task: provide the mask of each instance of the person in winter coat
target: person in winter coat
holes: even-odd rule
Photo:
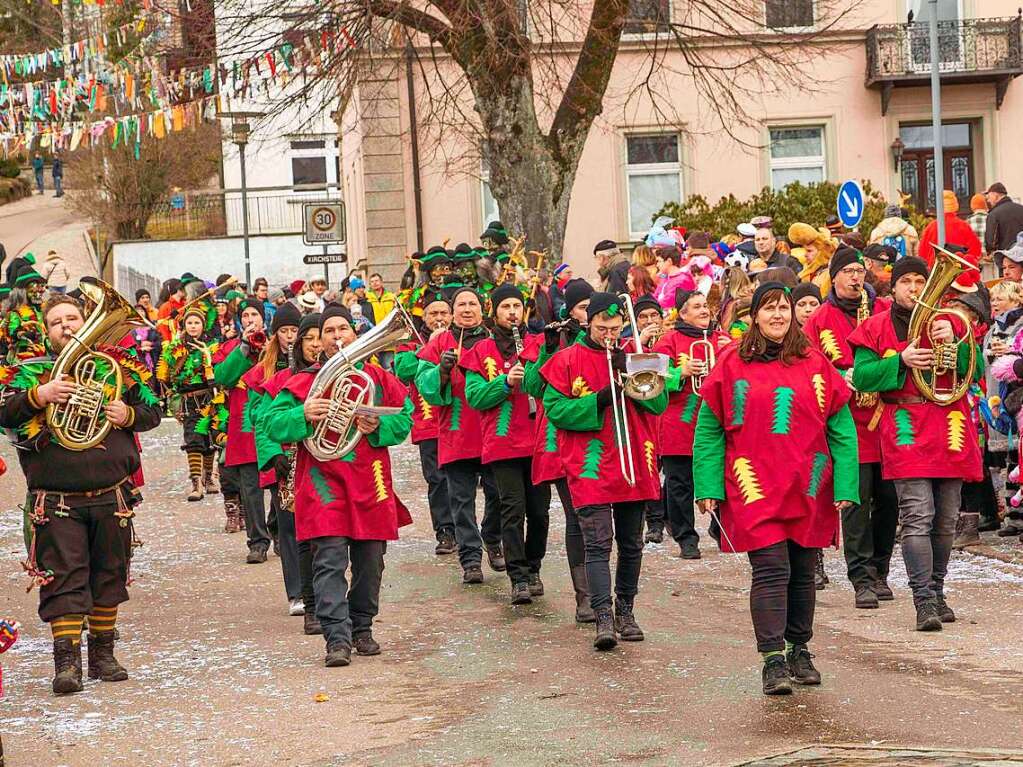
[[[47,256],[42,270],[43,274],[47,279],[48,288],[53,292],[63,294],[66,292],[70,276],[66,263],[62,257],[54,250],[50,250]]]
[[[878,244],[895,248],[899,258],[917,255],[919,236],[915,228],[906,220],[902,216],[902,209],[897,205],[889,205],[884,212],[885,216],[871,232],[868,244]]]
[[[919,247],[919,256],[924,259],[930,269],[933,265],[935,259],[934,244],[944,247],[950,244],[966,247],[965,259],[978,266],[981,255],[981,244],[970,225],[958,217],[958,199],[952,191],[944,190],[943,196],[945,223],[945,243],[937,243],[938,232],[936,220],[928,224],[921,233]]]

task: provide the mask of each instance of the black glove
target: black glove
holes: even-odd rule
[[[596,395],[597,399],[596,400],[598,410],[602,410],[610,406],[612,402],[612,390],[610,384],[599,391]]]
[[[545,346],[547,353],[551,354],[557,351],[560,345],[560,340],[561,332],[557,327],[553,328],[549,326],[544,328],[544,334]]]
[[[277,481],[282,483],[287,481],[291,466],[291,462],[285,454],[281,454],[274,457],[272,464],[276,477]]]
[[[626,358],[627,356],[625,351],[621,349],[617,349],[612,352],[612,365],[613,369],[624,374],[626,371]]]
[[[449,350],[442,353],[439,363],[440,378],[442,385],[447,384],[450,378],[450,375],[457,362],[457,357],[454,351]]]

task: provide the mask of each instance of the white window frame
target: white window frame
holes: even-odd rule
[[[668,34],[664,31],[640,32],[630,32],[623,29],[622,40],[648,40],[657,38],[659,36]],[[666,21],[667,24],[671,24],[673,17],[673,0],[666,0],[667,4],[668,15]]]
[[[811,25],[807,26],[782,27],[776,28],[767,26],[767,0],[764,0],[764,25],[767,30],[784,34],[803,34],[816,31],[818,28],[819,12],[819,8],[817,0],[812,0],[812,9],[813,21]]]
[[[823,123],[805,123],[801,124],[767,124],[767,132],[768,186],[772,189],[777,189],[774,185],[773,174],[774,170],[798,169],[820,167],[822,172],[821,184],[828,181],[828,146],[827,125]],[[775,159],[771,152],[771,130],[799,130],[801,129],[819,129],[821,136],[821,154],[817,156],[807,156]]]
[[[480,207],[481,219],[480,226],[481,232],[491,220],[500,220],[500,215],[499,204],[492,192],[489,185],[489,180],[490,174],[489,167],[485,160],[481,158],[480,167]],[[487,198],[488,194],[493,201],[495,212],[493,216],[488,215],[487,210]]]
[[[291,183],[294,184],[294,175],[291,161],[295,159],[312,158],[323,158],[325,165],[325,190],[293,190],[294,195],[302,195],[323,196],[324,192],[332,189],[331,184],[339,184],[340,180],[337,176],[339,152],[339,148],[336,136],[325,134],[311,134],[307,135],[292,135],[288,137],[288,152],[287,156],[289,172],[291,176]],[[322,141],[325,146],[298,149],[293,147],[293,142]]]
[[[683,156],[683,145],[681,133],[677,131],[665,131],[643,130],[626,133],[624,137],[623,148],[625,195],[625,219],[630,239],[639,239],[646,235],[649,225],[643,231],[632,231],[631,208],[631,178],[635,176],[666,175],[672,170],[677,171],[678,181],[679,203],[684,197]],[[675,164],[667,163],[654,163],[628,164],[628,139],[649,136],[670,136],[676,136],[678,158]]]

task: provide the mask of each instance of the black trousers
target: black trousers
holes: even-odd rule
[[[301,582],[301,595],[307,615],[315,615],[315,594],[313,584],[313,569],[312,565],[314,544],[312,540],[297,542],[299,570]]]
[[[578,515],[572,501],[566,478],[562,478],[553,482],[565,513],[565,545],[569,568],[585,565],[585,545]]]
[[[129,520],[116,516],[118,509],[117,501],[61,509],[55,508],[60,495],[48,494],[46,504],[46,522],[35,526],[36,560],[40,569],[53,571],[53,580],[40,588],[39,616],[45,623],[67,614],[89,614],[95,606],[114,607],[128,600],[127,583],[131,546],[131,525]]]
[[[267,525],[264,490],[259,483],[259,471],[255,462],[237,465],[238,475],[238,481],[242,505],[246,523],[247,542],[250,548],[254,546],[261,546],[265,550],[269,549],[271,540]]]
[[[449,500],[451,506],[455,537],[459,550],[459,560],[462,567],[479,566],[482,560],[482,545],[498,546],[502,541],[499,496],[491,470],[477,459],[464,459],[446,464],[443,468],[447,480]],[[478,526],[476,519],[476,490],[481,481],[483,486],[485,498],[485,506],[482,524]]]
[[[618,554],[615,578],[615,594],[617,599],[631,604],[637,592],[642,560],[645,501],[635,501],[578,507],[577,512],[585,546],[585,559],[587,579],[589,585],[591,606],[595,610],[610,606],[612,602],[611,593],[610,556],[612,541],[617,544]]]
[[[438,468],[438,439],[423,440],[418,445],[420,455],[422,475],[427,483],[428,504],[430,509],[431,519],[436,538],[440,541],[441,533],[453,534],[454,524],[452,518],[451,506],[449,500],[447,482],[443,472]]]
[[[547,545],[551,494],[549,483],[533,484],[531,480],[531,458],[523,457],[492,462],[490,465],[499,494],[502,529],[502,539],[508,575],[512,583],[527,582],[530,574],[539,573]]]
[[[893,481],[881,479],[881,463],[865,463],[859,465],[859,489],[861,504],[845,509],[841,514],[843,533],[843,550],[847,565],[848,578],[854,587],[870,586],[880,579],[886,578],[889,572],[899,514],[898,500]]]
[[[182,421],[183,433],[183,442],[180,449],[187,453],[199,453],[203,455],[212,455],[215,451],[209,435],[196,432],[196,426],[203,416],[199,412],[190,412],[184,416]]]
[[[227,466],[221,462],[219,475],[222,495],[225,501],[231,500],[240,501],[240,484],[238,466]]]
[[[814,574],[818,549],[804,548],[791,541],[784,541],[747,553],[752,567],[752,584],[750,594],[750,608],[758,652],[764,653],[784,650],[786,640],[794,644],[806,644],[811,640],[816,597]]]
[[[665,501],[671,532],[674,538],[680,545],[687,542],[699,543],[699,536],[695,527],[693,471],[693,461],[692,456],[667,455],[662,457],[665,480]]]

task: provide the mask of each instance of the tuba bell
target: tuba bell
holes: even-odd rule
[[[358,415],[385,415],[400,412],[401,408],[379,407],[374,404],[376,388],[373,379],[356,365],[391,347],[419,336],[407,312],[399,305],[377,325],[347,347],[342,348],[317,371],[307,398],[327,398],[332,400],[326,417],[316,424],[313,434],[304,440],[305,447],[317,461],[326,461],[336,459],[350,452],[363,436],[356,427],[355,420]]]
[[[909,322],[907,340],[911,343],[926,335],[933,350],[933,361],[927,377],[926,370],[914,368],[910,371],[912,379],[923,396],[930,401],[940,405],[948,405],[960,399],[967,391],[972,381],[976,367],[976,346],[970,320],[966,314],[960,311],[939,306],[942,297],[959,275],[976,267],[953,253],[935,244],[935,260],[933,268],[924,286],[921,296],[917,297]],[[952,342],[944,343],[934,341],[932,331],[933,323],[944,314],[957,317],[965,329],[961,337]],[[959,344],[967,342],[969,363],[966,373],[960,378],[957,368]],[[939,383],[939,377],[950,376],[950,383]]]
[[[80,452],[93,447],[103,441],[113,426],[101,417],[105,405],[122,396],[123,380],[121,368],[112,356],[96,350],[97,346],[117,344],[132,328],[151,325],[137,310],[108,284],[99,280],[82,281],[79,286],[85,297],[96,305],[81,328],[73,335],[56,359],[51,372],[51,381],[66,374],[77,387],[66,403],[48,404],[46,411],[46,421],[55,440],[66,449]]]

